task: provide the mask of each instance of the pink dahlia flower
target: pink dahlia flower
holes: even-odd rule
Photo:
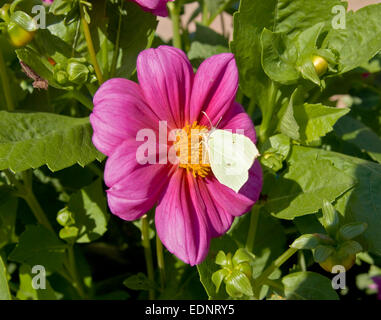
[[[157,49],[149,49],[140,53],[137,63],[138,84],[127,79],[112,79],[104,83],[94,96],[94,110],[89,119],[94,129],[93,144],[108,157],[104,174],[105,183],[109,188],[107,192],[108,202],[111,212],[125,220],[131,221],[139,218],[156,205],[155,222],[158,235],[167,249],[185,262],[192,265],[201,263],[208,253],[211,238],[220,236],[230,228],[234,218],[248,212],[253,204],[258,200],[262,185],[262,171],[257,160],[249,171],[249,179],[238,193],[217,181],[208,165],[195,164],[149,163],[142,165],[138,157],[138,148],[145,142],[137,141],[137,133],[143,129],[150,129],[159,133],[159,121],[166,121],[167,130],[197,128],[210,131],[209,121],[203,112],[207,114],[214,126],[222,118],[218,129],[244,130],[244,134],[256,143],[256,135],[253,123],[240,104],[234,102],[238,86],[238,72],[233,54],[222,54],[211,57],[203,62],[195,75],[189,61],[183,51],[167,46],[162,46]],[[184,145],[191,150],[198,150],[205,147],[202,143],[191,145],[194,141],[190,139],[174,140],[173,145]],[[159,159],[172,145],[165,146],[157,142],[156,153],[149,156]]]
[[[167,7],[167,2],[173,1],[175,0],[131,0],[138,4],[143,8],[143,10],[153,13],[154,15],[161,16],[165,17],[168,16]]]

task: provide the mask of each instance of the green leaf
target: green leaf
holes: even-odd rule
[[[339,225],[339,217],[337,212],[334,207],[329,201],[325,200],[323,204],[322,212],[322,216],[319,219],[320,223],[323,225],[328,234],[335,236],[336,233]]]
[[[104,156],[96,150],[91,141],[92,133],[92,129],[88,118],[73,118],[54,114],[44,113],[9,113],[4,111],[0,111],[0,170],[8,169],[17,172],[46,165],[53,171],[57,171],[77,163],[84,166],[92,162],[96,159],[101,160]]]
[[[20,266],[19,272],[20,286],[18,291],[16,297],[21,300],[57,300],[57,295],[52,288],[47,278],[45,283],[46,287],[45,289],[33,289],[32,282],[33,278],[39,274],[33,274],[30,266],[24,264]]]
[[[305,234],[296,239],[291,245],[292,248],[299,249],[313,249],[318,246],[320,242],[318,237],[314,234]]]
[[[351,110],[344,108],[340,108],[328,107],[321,104],[306,104],[294,107],[295,118],[300,127],[300,132],[302,140],[309,142],[315,141],[324,136],[328,133],[333,130],[333,126],[338,120],[340,118],[349,112]]]
[[[339,229],[339,235],[342,239],[349,240],[350,240],[359,236],[364,233],[368,226],[366,223],[356,222],[352,223],[350,223],[343,226]]]
[[[300,74],[296,67],[298,55],[297,49],[294,45],[288,44],[284,34],[280,33],[275,33],[265,28],[261,36],[262,54],[262,65],[264,70],[268,77],[275,81],[286,85],[296,83],[300,76]]]
[[[313,254],[314,254],[314,259],[317,263],[321,263],[326,261],[331,255],[335,253],[335,249],[333,247],[324,245],[320,245],[316,247]]]
[[[234,2],[236,0],[204,0],[204,2],[206,6],[211,17],[213,17],[217,15],[221,12],[222,12],[224,8],[225,8],[230,4]]]
[[[339,72],[344,73],[349,71],[366,63],[378,53],[381,49],[381,26],[379,22],[381,15],[381,4],[373,4],[365,7],[355,12],[351,11],[346,14],[346,25],[344,29],[331,29],[326,38],[323,44],[323,48],[328,48],[339,53]]]
[[[292,39],[305,30],[321,22],[325,22],[325,29],[329,27],[334,16],[332,12],[332,8],[337,5],[342,5],[346,7],[346,3],[336,0],[322,0],[312,2],[308,0],[241,0],[239,10],[234,16],[234,34],[231,46],[232,51],[235,55],[240,75],[240,83],[244,92],[247,96],[255,99],[260,106],[267,104],[265,100],[268,96],[269,84],[269,79],[263,71],[260,60],[262,49],[260,39],[262,32],[264,28],[276,33],[281,32]]]
[[[283,162],[287,157],[289,153],[290,149],[290,139],[285,135],[281,134],[277,134],[269,138],[263,145],[260,153],[263,155],[260,159],[261,163],[275,172],[279,171],[283,166]]]
[[[201,64],[202,61],[214,55],[229,52],[229,50],[227,47],[219,45],[216,46],[208,44],[201,43],[197,41],[193,42],[192,42],[188,55],[189,59],[193,62],[195,59],[197,63],[197,65]]]
[[[1,255],[0,258],[0,300],[11,300],[11,296],[8,284],[8,280],[6,267],[3,261]]]
[[[372,159],[380,163],[381,163],[381,139],[373,130],[366,126],[360,121],[349,116],[345,116],[338,121],[334,127],[335,133],[339,135],[343,140],[356,146],[362,151],[367,153]]]
[[[300,127],[295,118],[294,111],[294,106],[298,104],[302,99],[302,95],[303,91],[299,89],[295,89],[289,101],[285,103],[279,112],[278,116],[279,118],[278,127],[278,131],[291,138],[295,140],[300,140],[300,132],[299,134]]]
[[[215,263],[217,255],[219,251],[230,252],[230,253],[235,252],[238,248],[234,241],[233,241],[229,235],[224,236],[219,238],[212,239],[208,256],[201,264],[197,265],[197,269],[200,276],[200,280],[204,287],[204,288],[208,295],[209,299],[224,299],[229,298],[225,290],[219,290],[217,294],[215,285],[212,280],[212,276],[216,271],[220,270],[220,266]]]
[[[56,271],[61,269],[65,258],[66,245],[55,236],[52,232],[40,225],[34,226],[29,225],[21,235],[17,246],[11,253],[9,257],[10,260],[27,264],[31,266],[40,265],[44,266],[47,270]]]
[[[354,188],[345,193],[337,202],[335,206],[343,217],[346,223],[355,222],[367,223],[368,227],[363,236],[366,241],[364,244],[371,253],[381,255],[381,239],[379,235],[379,230],[381,230],[381,197],[378,196],[381,194],[381,165],[361,159],[319,149],[307,148],[294,145],[292,153],[289,159],[291,165],[302,162],[309,162],[318,159],[329,161],[336,170],[349,176],[358,182]],[[335,175],[335,177],[336,182],[340,180]]]
[[[103,192],[102,181],[99,179],[90,185],[71,195],[68,205],[69,210],[73,213],[74,225],[79,231],[76,242],[81,243],[86,243],[94,241],[103,235],[107,230],[107,223],[109,218],[105,196]]]
[[[312,272],[297,272],[288,275],[283,278],[282,282],[284,286],[286,298],[288,300],[340,300],[337,294],[332,287],[331,280],[319,274]]]
[[[73,1],[69,0],[55,0],[51,5],[49,9],[49,12],[53,13],[55,15],[63,15],[68,14],[72,7]]]
[[[155,283],[154,283],[148,279],[146,275],[142,273],[138,273],[137,275],[134,275],[124,280],[123,284],[130,289],[135,290],[143,290],[148,291],[152,289],[156,289],[156,287]]]
[[[117,76],[130,78],[136,67],[136,61],[139,53],[145,49],[150,47],[154,38],[154,34],[158,23],[155,16],[150,13],[144,11],[136,4],[129,1],[124,3],[124,8],[128,15],[122,17],[120,44],[120,54],[117,66]],[[110,18],[106,33],[114,45],[116,41],[119,21],[119,12],[120,12],[118,3],[112,4],[111,2],[107,2],[107,13]]]
[[[356,180],[350,176],[334,167],[328,160],[315,160],[292,162],[287,172],[279,179],[275,183],[269,191],[266,209],[278,218],[287,219],[293,219],[296,217],[314,213],[321,209],[326,199],[332,202],[355,185]]]

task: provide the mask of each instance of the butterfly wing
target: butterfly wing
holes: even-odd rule
[[[238,193],[241,188],[247,181],[249,176],[248,171],[252,166],[259,153],[254,143],[247,137],[241,134],[234,134],[225,130],[215,130],[209,137],[207,144],[208,148],[210,165],[213,173],[219,182],[229,187]]]

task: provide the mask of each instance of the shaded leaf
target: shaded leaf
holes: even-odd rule
[[[344,29],[332,28],[328,34],[323,44],[323,47],[331,49],[339,53],[339,72],[344,73],[349,71],[366,63],[378,53],[381,49],[381,26],[379,22],[381,14],[381,4],[373,4],[365,7],[355,12],[351,11],[346,14],[346,25]]]
[[[352,144],[359,148],[361,151],[365,152],[374,160],[381,163],[381,139],[373,130],[366,126],[360,121],[349,116],[345,116],[338,121],[334,127],[335,133],[339,135],[343,140]]]
[[[123,284],[130,289],[135,290],[143,290],[147,291],[156,288],[156,285],[148,279],[146,275],[142,273],[138,273],[137,275],[134,275],[124,280]]]
[[[338,300],[339,298],[337,294],[332,287],[331,280],[319,274],[312,272],[297,272],[286,276],[282,280],[284,287],[287,300]]]
[[[340,197],[335,205],[336,209],[339,211],[346,223],[355,222],[367,223],[368,227],[363,236],[367,243],[360,243],[367,246],[369,251],[376,254],[381,255],[381,239],[379,235],[379,230],[381,230],[381,196],[381,165],[361,159],[348,156],[333,152],[317,149],[294,146],[291,157],[289,159],[291,165],[302,162],[309,162],[318,159],[329,161],[336,170],[349,176],[357,182],[353,189],[350,190]],[[340,180],[335,176],[336,182]]]
[[[356,184],[356,180],[352,177],[334,167],[329,161],[323,160],[315,160],[292,162],[287,172],[276,183],[269,192],[266,204],[266,209],[278,218],[287,219],[293,219],[296,217],[314,213],[323,207],[324,200],[333,201],[350,189]]]
[[[103,159],[104,157],[100,152],[96,150],[91,141],[92,133],[92,129],[88,118],[73,118],[54,114],[44,113],[11,113],[0,111],[0,170],[8,169],[17,172],[32,168],[36,168],[46,164],[53,171],[57,171],[77,163],[84,166],[92,162],[96,159]]]
[[[76,242],[81,243],[87,243],[95,240],[102,236],[107,230],[107,224],[109,217],[107,210],[106,198],[103,192],[102,181],[98,179],[90,185],[71,195],[68,205],[69,210],[73,213],[74,225],[78,230],[78,234]]]
[[[18,262],[27,264],[31,266],[40,265],[44,266],[47,269],[52,271],[61,269],[65,256],[66,245],[55,236],[52,232],[40,225],[36,226],[31,226],[29,225],[21,235],[17,247],[10,253],[9,259]]]
[[[6,267],[1,256],[0,257],[0,300],[11,300],[11,296],[8,284],[8,280]]]

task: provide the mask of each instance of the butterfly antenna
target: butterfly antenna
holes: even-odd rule
[[[211,129],[210,127],[211,130],[213,127],[213,125],[209,117],[206,113],[207,112],[201,111],[206,117],[208,120],[210,124]]]
[[[221,116],[216,125],[216,127],[217,129],[219,125],[222,120],[222,118]]]

